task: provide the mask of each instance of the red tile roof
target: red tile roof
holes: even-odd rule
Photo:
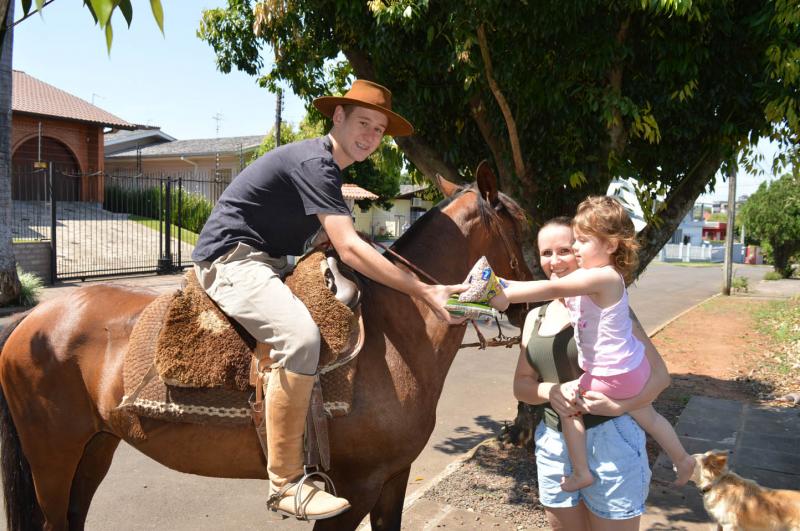
[[[343,184],[342,189],[343,197],[347,199],[361,200],[364,199],[376,199],[379,197],[377,195],[354,184]]]
[[[111,127],[127,129],[136,129],[134,125],[95,106],[86,101],[39,80],[21,71],[13,70],[12,111],[21,112],[88,122]]]

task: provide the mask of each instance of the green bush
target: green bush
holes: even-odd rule
[[[44,284],[40,277],[32,273],[22,271],[18,266],[17,271],[21,286],[18,303],[23,306],[30,307],[34,306],[38,303],[38,299]]]
[[[783,278],[783,277],[779,272],[775,271],[768,271],[764,276],[764,280],[779,280]]]
[[[747,292],[749,291],[748,278],[736,276],[732,278],[731,286],[734,291],[742,291]]]
[[[161,211],[163,188],[157,187],[133,189],[112,185],[105,186],[104,203],[104,209],[114,212],[131,214],[151,219],[161,219]],[[171,224],[178,225],[192,232],[199,233],[210,215],[213,205],[209,200],[202,196],[181,191],[179,194],[174,188],[171,197]],[[181,218],[179,221],[179,200],[181,204]]]

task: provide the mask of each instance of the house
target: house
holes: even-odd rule
[[[104,156],[107,157],[114,154],[132,150],[136,151],[148,146],[160,144],[177,140],[177,139],[161,131],[160,127],[155,126],[137,125],[135,130],[114,129],[104,135]]]
[[[400,186],[400,191],[393,201],[390,209],[386,210],[375,204],[366,209],[355,207],[354,216],[356,229],[379,239],[394,239],[400,236],[419,218],[432,208],[433,202],[423,198],[428,190],[428,185],[420,185],[404,184]]]
[[[157,129],[150,128],[133,133],[123,132],[115,132],[108,135],[109,144],[105,154],[106,172],[111,173],[177,174],[188,177],[209,176],[228,184],[247,164],[262,142],[264,135],[258,135],[203,139],[177,140]]]
[[[698,208],[699,205],[695,205],[695,207],[686,214],[667,243],[676,244],[684,244],[699,245],[703,243],[703,230],[704,222],[702,214],[702,208]]]
[[[727,230],[727,222],[716,221],[706,221],[703,226],[702,233],[703,240],[708,241],[725,241]]]
[[[12,166],[12,199],[38,199],[43,197],[46,165],[51,162],[53,167],[63,173],[84,176],[104,170],[104,129],[111,128],[122,130],[133,130],[136,126],[86,101],[20,71],[15,70],[12,74],[12,136],[11,140]],[[76,177],[62,182],[61,196],[83,201],[98,201],[102,198],[103,180]]]
[[[378,199],[377,195],[354,184],[348,183],[342,184],[342,194],[351,212],[354,212],[355,208],[355,201],[362,200],[373,200]]]

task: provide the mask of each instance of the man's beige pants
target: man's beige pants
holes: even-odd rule
[[[273,362],[291,372],[308,375],[315,374],[319,360],[320,342],[319,330],[306,307],[280,279],[280,274],[289,268],[286,257],[276,258],[240,242],[235,248],[212,262],[195,262],[195,270],[200,284],[226,314],[241,324],[257,341],[272,345],[271,357]]]

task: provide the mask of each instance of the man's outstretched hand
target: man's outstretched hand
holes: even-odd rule
[[[452,295],[460,293],[466,290],[470,284],[444,285],[429,285],[425,284],[421,290],[420,297],[431,309],[439,320],[452,325],[462,324],[466,319],[462,317],[455,317],[450,312],[445,309],[445,304]]]

